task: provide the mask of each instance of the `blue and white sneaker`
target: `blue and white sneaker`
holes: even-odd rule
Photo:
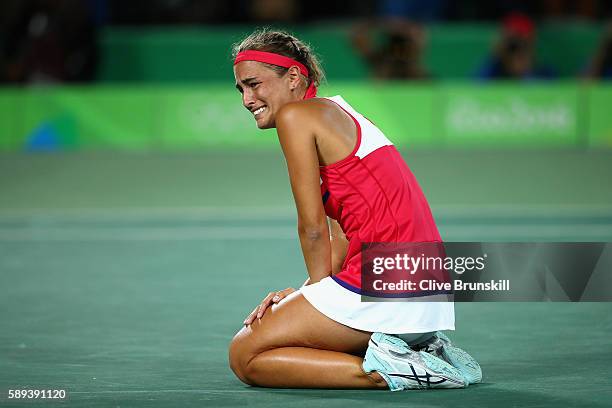
[[[363,370],[368,373],[375,371],[385,379],[391,391],[397,391],[411,389],[442,388],[464,388],[468,386],[468,382],[458,370],[445,361],[426,352],[414,351],[402,339],[381,333],[373,333],[370,339],[369,344],[363,363]]]
[[[452,345],[450,339],[443,333],[438,331],[428,340],[422,343],[412,346],[414,350],[425,352],[438,357],[442,359],[460,371],[470,384],[478,383],[482,381],[482,371],[480,365],[472,356],[462,349]]]

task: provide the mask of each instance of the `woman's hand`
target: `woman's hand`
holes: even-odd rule
[[[268,307],[279,302],[290,294],[296,291],[294,288],[288,288],[282,291],[274,292],[270,292],[263,300],[249,315],[244,321],[244,324],[248,326],[256,319],[261,319]]]

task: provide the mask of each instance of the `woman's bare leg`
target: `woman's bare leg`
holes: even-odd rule
[[[362,368],[363,358],[371,333],[355,330],[331,320],[317,310],[299,293],[295,293],[267,311],[262,318],[243,328],[236,334],[230,346],[230,366],[242,381],[249,384],[266,387],[289,388],[389,388],[384,380],[376,373],[366,374]]]

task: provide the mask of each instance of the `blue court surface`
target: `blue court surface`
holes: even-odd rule
[[[306,275],[295,230],[295,215],[282,156],[270,153],[130,155],[80,153],[0,156],[0,406],[166,407],[170,406],[353,407],[387,405],[407,407],[609,407],[612,394],[610,379],[612,372],[612,304],[604,303],[457,303],[457,331],[448,335],[477,358],[483,367],[484,382],[463,390],[418,391],[394,393],[380,391],[263,389],[245,386],[234,377],[227,364],[227,345],[246,315],[268,291],[299,285]],[[590,152],[471,152],[403,152],[429,199],[445,241],[612,241],[612,153]],[[7,401],[7,389],[66,389],[67,401]]]

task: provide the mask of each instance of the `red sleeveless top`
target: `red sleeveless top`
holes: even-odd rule
[[[427,201],[416,179],[396,148],[375,125],[358,113],[339,96],[327,98],[340,106],[355,122],[357,129],[357,143],[351,154],[341,161],[320,168],[321,190],[325,211],[328,216],[338,221],[349,242],[349,248],[341,271],[332,278],[349,290],[359,293],[361,286],[361,244],[371,242],[442,242]]]

